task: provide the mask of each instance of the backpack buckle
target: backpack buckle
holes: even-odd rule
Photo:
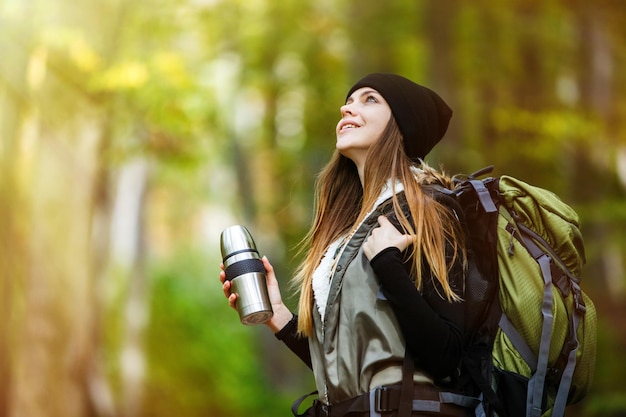
[[[389,399],[389,390],[386,386],[382,386],[374,389],[374,404],[376,413],[387,412],[394,410],[391,406]]]

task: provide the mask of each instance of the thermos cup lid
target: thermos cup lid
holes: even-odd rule
[[[248,230],[243,225],[234,225],[222,231],[220,243],[223,260],[230,256],[243,251],[252,251],[256,252],[257,250],[256,246],[252,237]]]

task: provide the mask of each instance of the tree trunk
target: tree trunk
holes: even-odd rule
[[[140,159],[131,162],[122,169],[119,179],[112,221],[112,246],[113,250],[112,257],[113,264],[121,267],[128,277],[124,315],[124,327],[120,361],[121,361],[122,415],[126,417],[135,417],[140,415],[145,373],[145,357],[143,340],[144,330],[148,322],[147,282],[145,273],[146,249],[145,229],[146,201],[149,179],[149,165],[146,160]]]

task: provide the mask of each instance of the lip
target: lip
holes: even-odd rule
[[[353,125],[354,127],[352,128],[357,128],[361,127],[361,125],[352,120],[346,119],[341,121],[340,122],[338,125],[337,130],[339,133],[342,132],[345,127],[349,125]]]

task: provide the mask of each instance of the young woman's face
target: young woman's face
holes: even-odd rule
[[[342,155],[352,160],[357,164],[363,163],[370,146],[380,138],[392,115],[390,107],[381,95],[371,87],[363,87],[353,92],[344,105],[340,109],[342,117],[336,128],[337,141],[336,147]]]

